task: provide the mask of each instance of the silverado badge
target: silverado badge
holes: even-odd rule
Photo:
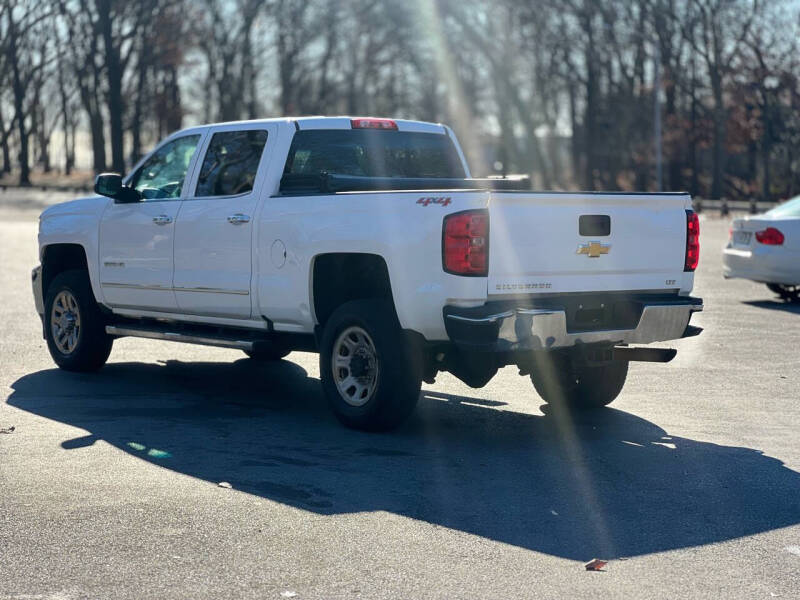
[[[603,254],[608,254],[611,246],[610,244],[604,244],[598,241],[592,241],[585,244],[579,244],[577,250],[577,254],[587,255],[591,258],[597,258]]]

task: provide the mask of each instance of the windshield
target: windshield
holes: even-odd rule
[[[793,198],[766,212],[765,214],[772,217],[800,217],[800,195]]]
[[[465,171],[452,140],[447,135],[431,133],[367,130],[307,130],[297,132],[291,145],[284,173],[295,175],[317,175],[324,173],[367,177],[440,178],[465,178]]]

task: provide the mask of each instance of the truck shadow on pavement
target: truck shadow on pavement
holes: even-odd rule
[[[625,412],[609,408],[590,418],[551,414],[537,416],[502,410],[505,403],[424,391],[415,417],[392,434],[367,434],[343,429],[328,412],[319,381],[288,360],[266,365],[245,359],[232,364],[171,361],[165,364],[112,363],[96,374],[73,374],[53,369],[30,374],[15,382],[9,405],[86,430],[88,434],[61,443],[65,452],[104,440],[140,459],[210,483],[229,482],[234,489],[320,514],[385,511],[536,551],[570,559],[615,558],[719,542],[800,523],[800,474],[754,449],[719,445],[671,436],[655,424]],[[540,402],[531,390],[531,402]]]

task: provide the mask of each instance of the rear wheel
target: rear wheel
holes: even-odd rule
[[[73,371],[93,371],[102,367],[108,359],[114,339],[105,332],[105,321],[93,295],[87,273],[81,270],[68,270],[56,276],[48,288],[45,300],[45,334],[49,351],[56,364],[63,369]]]
[[[421,371],[418,367],[419,361],[403,338],[402,330],[390,305],[384,301],[364,300],[345,303],[333,313],[324,327],[320,352],[320,370],[323,389],[336,416],[344,425],[357,429],[374,431],[392,429],[405,420],[413,410],[417,402],[421,384]]]
[[[581,410],[596,409],[610,404],[620,393],[626,380],[628,369],[628,361],[612,361],[595,365],[582,360],[569,353],[546,353],[536,359],[530,376],[535,389],[545,402],[552,405],[560,405]]]
[[[767,285],[768,289],[777,294],[784,300],[792,302],[796,302],[800,301],[800,285],[775,284],[769,283]]]

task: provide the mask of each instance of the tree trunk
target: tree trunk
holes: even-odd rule
[[[59,68],[57,80],[58,82],[61,117],[64,139],[63,138],[65,159],[64,171],[65,175],[70,175],[73,166],[70,159],[70,144],[69,137],[71,120],[69,113],[69,104],[63,76],[63,69]]]
[[[771,146],[771,141],[768,137],[768,134],[765,134],[765,138],[762,144],[761,150],[762,172],[762,199],[765,201],[771,201],[771,175],[770,168]]]
[[[597,117],[599,93],[599,83],[597,58],[595,44],[594,27],[593,23],[596,7],[585,2],[581,19],[583,32],[586,39],[586,46],[584,50],[584,56],[586,72],[586,93],[583,123],[583,137],[585,158],[583,180],[584,189],[591,191],[595,189],[595,174],[597,157],[596,144]]]
[[[18,182],[20,186],[27,186],[31,185],[30,178],[29,153],[29,143],[28,132],[25,126],[25,120],[22,114],[22,104],[15,99],[15,107],[17,111],[17,122],[19,141],[19,150],[18,157],[20,170]]]
[[[81,102],[86,113],[89,124],[93,156],[93,168],[96,173],[100,173],[106,170],[105,138],[103,117],[100,111],[99,102],[96,96],[97,92],[96,88],[90,89],[89,84],[84,82],[79,79],[79,89]]]
[[[124,141],[122,121],[123,106],[122,97],[122,68],[119,49],[115,44],[112,28],[110,0],[96,0],[98,15],[98,20],[104,43],[106,71],[108,90],[108,107],[110,123],[112,161],[113,170],[122,174],[125,168],[124,153]]]
[[[29,149],[29,133],[25,124],[25,108],[24,104],[27,86],[27,82],[23,83],[19,65],[16,25],[13,21],[11,11],[7,14],[8,26],[7,55],[11,64],[12,78],[12,88],[16,122],[18,130],[19,144],[19,152],[18,156],[20,169],[19,180],[19,186],[30,186]]]
[[[697,84],[696,77],[696,65],[694,56],[692,56],[691,63],[690,104],[689,152],[689,158],[691,170],[690,189],[690,194],[694,197],[699,196],[699,183],[697,157],[697,136],[696,132],[697,122],[697,113],[698,107],[697,103],[696,88]]]
[[[677,113],[676,100],[677,92],[675,82],[675,75],[670,64],[665,65],[666,82],[665,91],[666,98],[665,109],[665,115],[666,129],[668,130],[672,127],[677,127]],[[676,150],[674,142],[671,142],[667,156],[668,189],[672,191],[683,189],[683,185],[681,173],[681,162],[679,153]]]
[[[180,88],[178,83],[177,70],[175,66],[171,65],[167,70],[167,85],[168,93],[166,94],[169,104],[167,115],[166,127],[168,132],[173,132],[181,129],[183,112],[181,103]]]
[[[571,80],[568,85],[571,135],[570,140],[570,147],[572,166],[572,181],[573,185],[578,185],[581,169],[581,153],[579,145],[580,133],[580,127],[577,115],[577,92],[575,83]]]
[[[10,131],[13,124],[7,130],[1,108],[0,111],[0,147],[2,151],[2,158],[3,162],[0,168],[0,175],[10,172],[11,168],[10,149],[8,141]]]
[[[69,142],[66,148],[66,153],[65,170],[67,175],[70,174],[75,165],[75,152],[76,138],[77,122],[71,119],[70,128],[71,133],[69,138]]]
[[[722,95],[720,90],[719,96],[715,93],[713,116],[713,142],[712,146],[713,150],[712,161],[712,181],[711,198],[715,199],[719,199],[723,196],[724,188],[725,152],[725,142],[726,128],[724,107],[722,105]]]
[[[33,114],[36,120],[32,122],[32,131],[35,135],[38,148],[37,163],[41,166],[43,173],[49,173],[51,169],[49,145],[50,145],[51,131],[48,131],[47,122],[47,112],[46,108],[41,102],[41,82],[36,84],[36,93],[34,99]]]
[[[148,69],[150,63],[149,44],[142,39],[139,48],[137,68],[137,77],[136,96],[134,102],[134,112],[131,124],[131,162],[136,164],[142,155],[141,140],[141,131],[144,109],[144,101],[146,94]]]
[[[583,184],[586,191],[591,191],[595,189],[595,169],[596,163],[595,140],[597,100],[597,95],[596,73],[593,64],[594,59],[589,51],[586,56],[588,64],[587,69],[586,103],[583,122],[584,132],[584,150],[585,156]]]
[[[92,111],[87,109],[90,127],[92,141],[93,161],[93,168],[97,174],[106,170],[105,136],[104,131],[104,125],[102,117],[98,110]]]

